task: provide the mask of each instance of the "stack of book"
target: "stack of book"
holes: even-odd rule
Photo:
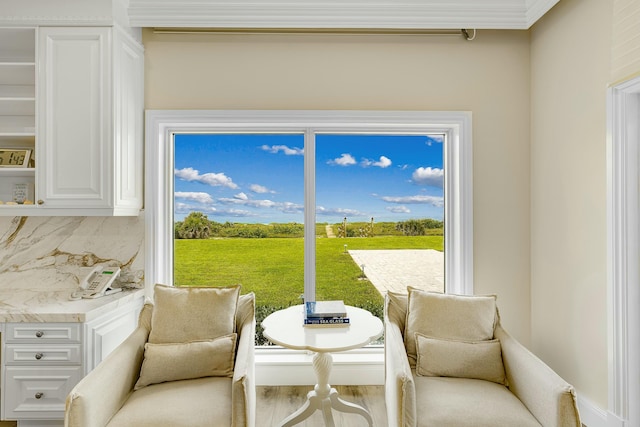
[[[344,302],[340,300],[335,301],[321,301],[305,302],[305,310],[304,327],[340,327],[349,326],[349,320]]]

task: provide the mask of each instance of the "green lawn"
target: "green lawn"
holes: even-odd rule
[[[303,238],[229,239],[185,239],[175,240],[175,285],[180,286],[224,286],[241,283],[244,292],[255,291],[258,305],[286,306],[299,303],[298,297],[303,293]],[[368,281],[357,280],[361,274],[360,269],[344,251],[344,244],[349,249],[430,249],[443,250],[443,236],[389,236],[387,237],[334,239],[318,238],[316,249],[317,268],[316,286],[318,299],[342,299],[353,305],[381,300],[380,295]]]
[[[175,239],[174,276],[175,286],[224,286],[241,284],[243,293],[252,292],[256,294],[256,307],[258,322],[275,310],[300,303],[304,285],[303,238],[232,238],[228,239]],[[358,280],[362,272],[349,255],[344,253],[344,244],[349,249],[428,249],[443,250],[443,236],[385,236],[369,238],[318,238],[316,248],[316,298],[322,300],[343,299],[347,304],[368,309],[378,316],[382,316],[382,296],[368,280]]]

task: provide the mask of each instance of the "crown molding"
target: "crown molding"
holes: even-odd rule
[[[113,24],[113,19],[111,15],[100,16],[92,15],[16,15],[14,16],[0,16],[0,25],[7,26],[30,26],[45,25],[82,26],[86,25],[97,26],[104,26]]]
[[[59,26],[110,26],[116,24],[129,27],[128,12],[129,0],[58,0],[54,2],[49,0],[2,0],[2,8],[0,8],[0,25],[7,26],[42,26],[46,25]]]
[[[128,12],[131,27],[188,28],[301,29],[384,29],[393,30],[458,29],[527,29],[560,0],[401,0],[323,0],[130,0]]]

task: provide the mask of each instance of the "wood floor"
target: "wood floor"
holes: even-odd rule
[[[284,387],[266,386],[260,386],[256,388],[257,402],[256,427],[271,427],[278,426],[280,422],[304,404],[308,392],[312,390],[313,386],[288,386]],[[371,413],[374,427],[383,427],[387,425],[383,386],[334,386],[344,400],[363,406]],[[367,427],[368,423],[362,416],[351,414],[344,414],[334,410],[333,415],[336,427]],[[318,410],[311,417],[298,424],[297,427],[325,427],[322,415]],[[16,422],[0,422],[0,427],[16,427]]]
[[[256,388],[257,402],[256,427],[269,427],[278,426],[280,422],[304,404],[308,392],[312,390],[312,386],[260,386]],[[367,409],[371,413],[374,427],[383,427],[387,425],[383,386],[334,386],[344,400],[357,404]],[[367,427],[368,423],[362,416],[354,414],[346,414],[334,410],[333,415],[336,427]],[[316,411],[313,415],[296,426],[302,427],[325,427],[321,411]]]

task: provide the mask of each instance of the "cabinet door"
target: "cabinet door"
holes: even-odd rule
[[[114,28],[112,41],[114,50],[113,78],[114,134],[114,161],[115,165],[114,186],[114,209],[116,213],[122,211],[135,215],[142,206],[143,194],[143,132],[143,100],[144,96],[143,53],[142,46],[132,40],[121,30]]]
[[[50,208],[107,208],[111,205],[113,160],[110,148],[112,139],[111,78],[111,51],[110,28],[58,27],[41,27],[39,31],[39,84],[37,158],[38,203]]]
[[[5,417],[10,420],[31,419],[46,419],[51,420],[62,419],[64,415],[65,401],[67,395],[71,390],[82,378],[82,366],[75,366],[36,368],[28,366],[8,366],[5,371],[5,390],[11,390],[3,396],[5,404]]]

